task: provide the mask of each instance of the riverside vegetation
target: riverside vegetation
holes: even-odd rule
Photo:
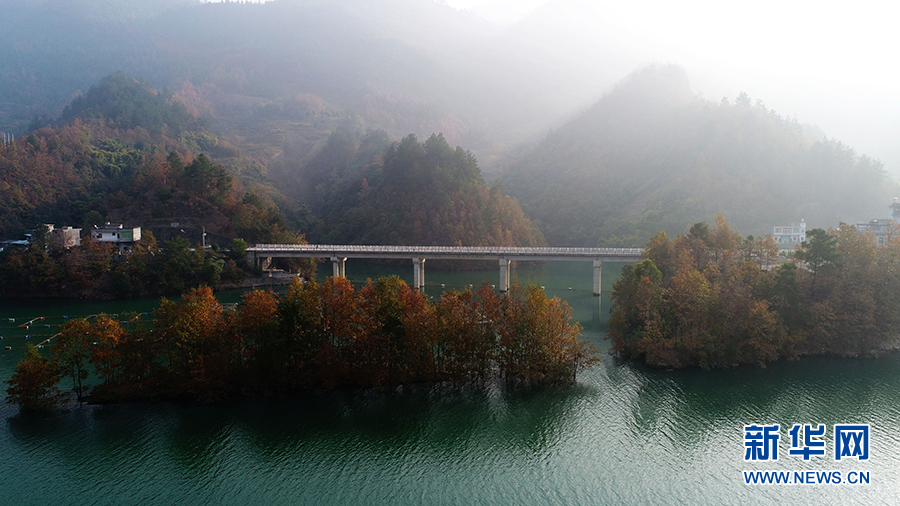
[[[344,278],[329,278],[321,284],[296,282],[282,298],[269,291],[249,291],[235,310],[224,310],[208,288],[196,288],[183,295],[181,303],[163,299],[150,325],[123,325],[105,315],[66,323],[53,345],[50,358],[42,356],[36,347],[30,346],[8,382],[8,401],[28,409],[51,408],[69,396],[57,389],[61,378],[68,378],[79,401],[88,397],[95,402],[166,399],[220,400],[229,397],[345,387],[383,387],[426,382],[447,382],[458,385],[500,380],[513,385],[534,385],[572,382],[578,372],[597,360],[593,347],[579,339],[581,327],[571,319],[571,308],[558,298],[548,299],[541,288],[513,286],[507,294],[499,295],[487,285],[475,291],[447,291],[434,303],[396,277],[382,278],[357,290]],[[88,386],[90,378],[96,378],[100,384]]]
[[[696,366],[711,368],[764,363],[781,358],[794,358],[806,355],[868,356],[888,350],[900,336],[900,241],[897,236],[880,247],[872,234],[859,234],[855,227],[843,224],[835,230],[812,229],[791,260],[776,266],[778,251],[771,238],[743,238],[732,231],[720,215],[712,229],[700,222],[673,239],[660,232],[646,244],[643,262],[625,267],[612,295],[613,305],[608,334],[618,352],[643,360],[651,366],[673,368]]]

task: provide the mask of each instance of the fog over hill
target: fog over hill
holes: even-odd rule
[[[711,102],[692,93],[685,71],[677,66],[650,66],[627,77],[595,105],[505,166],[503,178],[512,195],[518,198],[527,214],[539,223],[550,244],[639,246],[661,229],[675,235],[696,221],[709,220],[721,213],[742,232],[758,235],[771,232],[769,226],[804,219],[813,227],[832,227],[841,221],[854,223],[885,215],[885,209],[897,187],[885,175],[882,164],[831,138],[812,142],[796,120],[783,117],[742,93],[732,101]]]
[[[833,136],[884,162],[889,172],[900,177],[900,148],[893,140],[900,128],[900,104],[894,88],[900,74],[893,62],[900,39],[890,8],[875,0],[863,0],[839,9],[797,0],[762,0],[751,7],[738,3],[723,3],[710,0],[607,2],[591,2],[579,0],[552,0],[517,2],[502,0],[446,0],[450,4],[508,24],[512,33],[531,25],[530,35],[539,51],[554,55],[559,71],[587,77],[594,73],[595,100],[625,74],[650,63],[677,64],[687,69],[695,91],[712,100],[736,96],[743,91],[762,100],[784,116],[796,116],[805,122],[817,125]],[[612,71],[601,75],[598,70]]]
[[[374,131],[395,142],[412,134],[423,140],[439,133],[450,147],[472,152],[488,183],[500,177],[552,244],[638,244],[655,229],[683,230],[686,221],[705,219],[720,211],[742,232],[762,233],[768,225],[802,218],[822,227],[879,216],[891,192],[878,158],[886,158],[889,171],[897,145],[891,141],[896,101],[883,99],[884,71],[856,62],[851,44],[832,70],[841,77],[812,88],[807,79],[790,80],[791,72],[822,72],[823,57],[813,50],[825,35],[811,30],[809,42],[774,33],[748,42],[737,36],[757,33],[743,22],[761,19],[756,12],[735,17],[692,1],[680,6],[648,2],[628,5],[559,0],[517,3],[495,0],[464,4],[459,0],[276,0],[260,3],[207,3],[195,0],[37,0],[28,2],[1,0],[0,47],[11,49],[0,54],[0,130],[19,137],[51,122],[58,128],[75,116],[63,114],[67,103],[87,105],[82,95],[107,76],[119,72],[146,82],[169,102],[182,104],[192,120],[235,150],[218,161],[250,189],[269,194],[296,228],[316,221],[308,215],[319,184],[357,194],[339,175],[348,167],[323,165],[321,155],[339,128],[361,138]],[[152,125],[130,125],[174,137],[180,127],[155,117]],[[848,92],[823,101],[830,86],[844,83]],[[792,55],[794,68],[778,54]]]
[[[0,37],[0,46],[16,48],[0,60],[0,130],[24,134],[35,116],[56,117],[67,102],[105,76],[119,70],[179,94],[198,111],[220,121],[223,127],[235,128],[260,111],[280,107],[302,95],[318,109],[351,114],[372,127],[383,128],[398,138],[412,132],[424,137],[440,131],[451,142],[467,145],[487,164],[518,143],[542,134],[553,122],[596,96],[594,79],[577,79],[553,64],[559,59],[524,43],[535,35],[530,27],[506,32],[471,15],[434,2],[419,0],[279,0],[262,4],[205,3],[189,0],[88,0],[69,10],[56,0],[25,4],[11,4]]]

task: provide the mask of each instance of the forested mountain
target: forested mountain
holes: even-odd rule
[[[477,246],[534,246],[543,244],[543,238],[525,217],[516,201],[508,196],[498,187],[487,187],[473,154],[458,147],[453,149],[441,135],[433,135],[421,144],[413,134],[392,145],[384,132],[371,131],[363,135],[349,130],[339,130],[332,135],[327,145],[304,169],[304,183],[313,213],[320,218],[310,230],[309,237],[315,242],[334,243],[444,245]]]
[[[251,241],[295,240],[272,202],[267,203],[202,152],[230,160],[240,160],[240,151],[200,128],[200,120],[189,113],[181,103],[134,78],[118,73],[107,77],[67,107],[60,122],[41,128],[9,144],[0,145],[0,236],[17,236],[41,223],[90,227],[109,219],[147,227],[159,222],[180,221],[182,227],[205,227],[220,242],[238,236]]]
[[[879,162],[854,152],[851,148],[828,138],[811,143],[798,120],[782,117],[742,94],[733,101],[710,102],[692,94],[684,70],[675,66],[651,66],[628,77],[591,108],[504,167],[503,179],[511,194],[519,199],[528,215],[538,223],[550,244],[640,246],[661,229],[673,235],[694,223],[722,213],[742,233],[764,234],[768,226],[804,219],[813,226],[835,226],[838,222],[881,217],[893,191]]]

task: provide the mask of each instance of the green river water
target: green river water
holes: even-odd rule
[[[572,387],[509,392],[499,387],[459,389],[436,387],[401,388],[389,393],[360,392],[301,398],[251,399],[216,405],[189,405],[170,403],[69,407],[49,415],[24,415],[14,406],[0,405],[0,504],[231,504],[399,505],[689,504],[900,504],[900,357],[895,354],[874,360],[817,358],[771,364],[763,369],[744,367],[722,371],[657,371],[603,354],[603,362],[581,375]],[[64,320],[101,312],[152,311],[158,300],[94,303],[56,302],[0,303],[0,347],[0,378],[8,380],[27,340],[38,342],[55,333]],[[609,308],[607,297],[621,266],[604,264],[603,298],[592,297],[590,263],[558,263],[513,268],[521,282],[545,285],[548,294],[566,299],[584,328],[583,336],[605,351],[610,346],[604,337]],[[744,462],[744,425],[780,423],[781,439],[778,462]],[[745,485],[742,470],[782,471],[841,471],[842,484]],[[834,459],[833,424],[871,424],[869,460]],[[826,455],[805,460],[789,453],[790,441],[787,431],[794,423],[826,424]],[[427,293],[438,296],[441,282],[449,287],[498,281],[495,269],[478,272],[440,272],[426,269]],[[367,266],[349,261],[346,274],[355,281],[395,272],[411,281],[412,267]],[[870,484],[846,484],[851,472],[867,473]],[[219,295],[226,303],[238,300],[238,292]],[[44,316],[25,330],[17,325]]]

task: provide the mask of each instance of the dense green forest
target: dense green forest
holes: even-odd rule
[[[315,242],[337,244],[391,244],[493,246],[535,246],[543,244],[543,238],[525,217],[517,203],[496,186],[490,187],[485,183],[474,156],[460,147],[452,148],[442,135],[433,135],[422,143],[413,134],[392,145],[384,131],[371,131],[363,135],[341,128],[330,137],[327,145],[304,167],[303,182],[313,214],[319,218],[307,235]]]
[[[202,285],[214,288],[236,284],[253,272],[239,253],[246,244],[242,239],[235,239],[228,250],[197,248],[185,238],[175,236],[160,245],[150,231],[143,233],[141,240],[129,252],[120,252],[113,245],[84,238],[81,245],[65,250],[45,250],[41,244],[34,244],[24,249],[14,248],[0,254],[0,298],[48,298],[55,297],[101,299],[151,297],[163,294],[181,294],[191,288]],[[304,263],[299,266],[307,277],[313,274],[312,264]]]
[[[209,288],[195,289],[184,295],[181,303],[163,299],[151,322],[134,318],[127,327],[104,315],[67,323],[54,341],[50,360],[30,347],[9,381],[7,401],[28,408],[50,408],[64,397],[58,389],[60,378],[70,379],[79,402],[89,393],[94,401],[104,402],[143,399],[192,399],[210,401],[228,397],[333,387],[384,387],[425,382],[447,382],[459,385],[500,380],[513,385],[534,385],[572,382],[579,371],[596,361],[592,347],[579,339],[580,327],[571,320],[571,309],[558,298],[548,299],[541,288],[514,286],[508,294],[499,295],[487,285],[474,292],[446,292],[434,303],[396,277],[370,281],[358,291],[344,278],[328,278],[322,283],[294,284],[284,297],[263,291],[248,292],[235,310],[224,311]],[[88,385],[92,370],[100,384]]]
[[[643,262],[626,266],[614,286],[612,311],[608,332],[616,350],[657,367],[674,368],[692,366],[712,368],[765,363],[777,359],[813,355],[864,356],[880,354],[896,346],[900,337],[900,241],[897,236],[880,248],[872,234],[859,234],[855,227],[842,224],[837,230],[812,229],[791,261],[776,265],[777,249],[771,239],[741,238],[719,216],[713,229],[701,221],[672,240],[662,231],[646,243]]]
[[[804,219],[813,226],[832,226],[841,221],[863,221],[882,216],[897,186],[887,178],[880,163],[833,139],[808,140],[798,120],[782,117],[743,94],[732,101],[711,102],[692,94],[684,70],[674,66],[649,67],[630,76],[586,112],[555,131],[518,158],[507,163],[502,177],[510,193],[519,199],[527,215],[538,224],[551,244],[582,246],[640,246],[661,229],[674,235],[696,221],[710,220],[717,212],[727,216],[737,228],[759,235],[771,232],[770,226]]]

